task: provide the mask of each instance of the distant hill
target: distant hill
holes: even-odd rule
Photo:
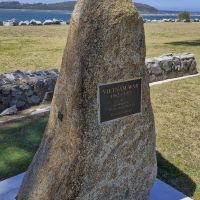
[[[5,2],[0,2],[0,8],[3,9],[33,9],[50,10],[67,10],[71,11],[73,10],[76,3],[76,1],[71,1],[58,3],[54,3],[46,4],[42,3],[28,4],[29,3],[23,4],[17,1],[12,1],[8,2],[4,1]],[[159,11],[155,8],[151,6],[144,4],[139,3],[135,3],[136,6],[140,13],[147,13],[145,14],[154,13],[158,13]]]
[[[140,13],[145,14],[155,14],[159,13],[159,10],[154,7],[151,6],[146,4],[138,3],[134,3]]]
[[[74,1],[65,2],[57,3],[48,4],[40,3],[28,4],[30,3],[23,4],[17,1],[11,1],[9,2],[0,2],[0,8],[3,9],[33,9],[50,10],[67,10],[72,11],[74,8],[76,2]]]

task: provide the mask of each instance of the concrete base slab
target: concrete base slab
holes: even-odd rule
[[[15,198],[18,192],[20,186],[24,177],[25,173],[21,174],[20,174],[14,177],[12,177],[3,181],[0,182],[0,200],[15,200]]]
[[[155,182],[151,192],[149,200],[193,200],[182,193],[178,191],[172,187],[158,179]]]
[[[157,179],[155,182],[151,192],[149,200],[193,200],[180,192],[168,185],[161,181]],[[0,182],[0,200],[15,200],[15,198],[16,196],[23,179],[25,173],[23,173],[16,176]]]

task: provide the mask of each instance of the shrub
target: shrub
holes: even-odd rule
[[[183,12],[179,13],[179,18],[181,21],[190,22],[190,13],[185,11],[186,12]]]

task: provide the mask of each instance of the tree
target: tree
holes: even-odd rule
[[[181,21],[190,22],[190,13],[185,11],[180,13],[179,14],[179,18]]]

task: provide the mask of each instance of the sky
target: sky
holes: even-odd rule
[[[180,11],[178,10],[195,11],[200,11],[200,0],[132,0],[139,3],[143,3],[148,4],[155,7],[160,10],[175,10]],[[34,3],[38,2],[47,3],[62,2],[66,0],[17,0],[23,3]],[[12,0],[0,0],[1,1],[14,1]]]
[[[196,11],[200,11],[200,0],[134,0],[135,2],[148,4],[155,7],[160,10],[175,10],[180,11],[178,10]]]

